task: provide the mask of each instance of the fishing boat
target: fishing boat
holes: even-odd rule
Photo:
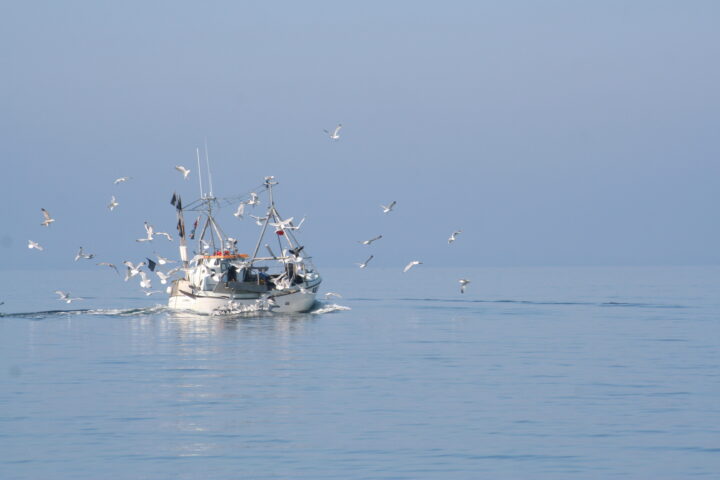
[[[229,198],[217,198],[211,193],[203,194],[201,188],[201,197],[184,207],[179,196],[173,195],[172,204],[176,207],[183,277],[174,281],[168,289],[169,295],[168,308],[175,310],[184,310],[204,314],[216,314],[259,311],[286,313],[308,312],[314,304],[321,279],[305,249],[298,241],[295,234],[302,224],[294,225],[292,217],[283,219],[277,209],[273,196],[273,187],[278,184],[273,177],[266,177],[261,186],[245,195]],[[241,252],[238,248],[238,240],[225,234],[214,214],[222,207],[240,202],[236,216],[240,217],[245,205],[258,205],[260,196],[267,196],[268,206],[264,217],[254,217],[261,231],[251,251]],[[185,230],[185,212],[194,212],[198,215],[188,236]],[[188,240],[197,242],[191,258],[188,253]],[[278,253],[272,250],[276,244]]]

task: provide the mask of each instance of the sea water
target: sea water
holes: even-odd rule
[[[79,272],[3,272],[0,311],[0,479],[295,479],[656,478],[720,477],[720,267],[435,269],[420,265],[407,272],[380,268],[324,270],[323,292],[333,290],[343,296],[319,302],[311,313],[294,315],[197,316],[166,311],[166,295],[144,296],[133,280],[126,284],[110,270]],[[59,301],[53,291],[60,289],[84,299],[69,304]],[[459,278],[471,279],[465,294],[459,293]]]

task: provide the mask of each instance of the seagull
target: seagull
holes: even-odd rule
[[[156,256],[158,260],[157,264],[163,265],[169,263],[175,263],[175,261],[173,260],[171,260],[165,257],[159,256],[161,255],[156,254]]]
[[[83,300],[80,298],[71,298],[69,293],[58,290],[54,292],[59,295],[59,300],[65,301],[65,302],[69,304],[73,301],[79,300]]]
[[[277,223],[273,223],[271,222],[269,223],[270,225],[279,229],[285,229],[289,228],[294,217],[290,217],[289,219],[283,220],[279,219]]]
[[[154,228],[145,221],[144,223],[144,227],[146,231],[146,238],[136,239],[136,242],[141,242],[152,241],[153,239],[154,232]]]
[[[85,254],[83,251],[83,246],[79,247],[79,250],[75,257],[75,261],[77,261],[81,258],[88,259],[92,259],[96,255],[92,254]]]
[[[235,213],[232,214],[239,219],[242,219],[244,214],[245,203],[243,202],[241,202],[238,207]]]
[[[251,198],[250,200],[246,202],[246,204],[254,207],[255,206],[260,204],[259,198],[257,193],[253,192],[250,193]]]
[[[40,251],[42,251],[45,249],[36,242],[31,240],[28,240],[28,248],[31,249],[35,248],[36,249]]]
[[[184,268],[180,266],[179,266],[168,271],[166,275],[168,276],[172,275],[177,272]]]
[[[418,265],[423,263],[417,260],[413,260],[404,267],[403,272],[404,273],[411,269],[413,266]]]
[[[379,235],[375,237],[367,240],[362,241],[358,241],[358,243],[360,243],[364,245],[369,245],[375,241],[381,239],[383,235]]]
[[[340,138],[339,133],[340,129],[342,128],[342,124],[338,124],[332,133],[327,130],[322,130],[328,135],[330,139],[336,141]]]
[[[147,296],[150,296],[156,293],[162,293],[162,291],[160,290],[144,290],[144,294]]]
[[[299,229],[305,220],[305,217],[303,217],[300,222],[297,226],[295,226],[291,224],[285,227],[285,229],[290,230],[295,230],[295,231]],[[292,220],[291,218],[290,220]]]
[[[383,213],[387,214],[387,213],[391,212],[396,204],[396,201],[392,201],[389,205],[385,206],[386,205],[380,205],[383,210]]]
[[[111,210],[109,211],[113,211],[115,207],[116,207],[120,204],[116,201],[116,197],[112,195],[110,205],[109,203],[107,207]]]
[[[48,226],[56,220],[52,218],[47,210],[43,208],[41,208],[44,217],[44,221],[40,224],[43,226]]]
[[[169,233],[165,232],[155,232],[152,234],[159,236],[164,236],[167,240],[172,242],[173,240],[172,236]]]
[[[151,281],[147,276],[147,274],[143,271],[139,271],[139,274],[141,278],[140,285],[141,288],[145,289],[149,289],[152,287],[151,282]]]
[[[325,299],[328,300],[332,297],[342,298],[342,295],[339,294],[334,292],[326,292],[324,295]]]
[[[117,184],[125,182],[132,178],[133,177],[121,177],[114,180],[113,184]]]
[[[253,216],[255,215],[250,215],[250,217],[254,218],[258,226],[263,226],[264,222],[269,218],[267,216],[263,217]]]
[[[448,239],[448,244],[452,243],[456,240],[457,236],[458,235],[462,233],[462,230],[456,230],[458,231],[454,231]]]
[[[160,271],[155,271],[156,275],[160,278],[161,284],[166,284],[168,279],[169,275]]]
[[[469,280],[465,279],[461,279],[459,280],[460,286],[460,291],[461,293],[465,293],[465,288],[467,284],[471,283]]]
[[[119,272],[117,268],[114,264],[106,262],[101,262],[96,264],[96,265],[101,266],[106,266],[113,269],[119,276]]]
[[[139,263],[136,265],[129,261],[124,261],[123,264],[127,266],[127,270],[125,280],[126,282],[130,278],[135,276],[140,273],[141,268],[147,264],[144,261]]]
[[[359,268],[363,269],[367,267],[367,265],[374,257],[374,255],[370,255],[370,256],[366,261],[362,263],[358,263]]]
[[[190,172],[190,170],[181,165],[177,165],[176,167],[175,165],[175,169],[182,173],[184,175],[184,179],[188,179],[187,178]]]

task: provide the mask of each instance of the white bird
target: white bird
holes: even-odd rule
[[[79,247],[79,250],[75,257],[75,261],[77,261],[81,258],[86,259],[90,259],[94,258],[95,254],[87,254],[83,252],[83,246]]]
[[[116,207],[120,204],[116,201],[116,197],[114,196],[111,197],[111,201],[108,205],[107,208],[111,209],[109,210],[112,211],[113,211],[115,207]]]
[[[323,131],[328,135],[330,139],[336,141],[340,138],[339,133],[340,129],[342,128],[342,124],[338,124],[335,128],[333,132],[329,132],[328,130],[324,129]]]
[[[128,279],[137,275],[140,273],[142,267],[146,265],[144,261],[139,263],[136,265],[129,261],[124,261],[123,264],[127,266],[127,270],[125,278],[126,282]]]
[[[359,268],[363,269],[367,267],[367,265],[374,257],[374,255],[370,255],[368,259],[364,262],[362,263],[358,263]]]
[[[145,289],[149,289],[152,287],[151,282],[147,275],[144,271],[139,271],[139,276],[141,277],[140,286],[141,288]]]
[[[292,225],[292,223],[291,223],[285,227],[285,229],[290,230],[298,230],[302,225],[305,220],[305,217],[303,217],[300,222],[297,226]]]
[[[119,276],[119,272],[117,268],[114,264],[106,262],[101,262],[96,264],[96,265],[101,266],[106,266],[113,269]]]
[[[259,198],[257,193],[251,191],[250,196],[251,196],[250,200],[246,202],[246,204],[254,207],[260,204]]]
[[[146,220],[144,223],[144,227],[146,231],[146,238],[136,239],[136,242],[142,242],[151,241],[155,238],[153,238],[154,234],[154,230],[153,226],[148,224]]]
[[[325,299],[328,300],[332,297],[342,298],[342,295],[339,294],[334,292],[326,292],[324,295]]]
[[[384,236],[381,235],[379,235],[377,236],[367,240],[362,241],[358,241],[358,243],[360,243],[363,245],[369,245],[375,241],[380,239]]]
[[[172,269],[167,272],[167,275],[170,276],[184,268],[185,267],[179,266]]]
[[[173,238],[169,233],[165,232],[153,232],[153,235],[158,236],[164,236],[167,240],[172,242],[173,240]]]
[[[269,218],[267,216],[263,217],[253,216],[255,215],[250,215],[250,217],[254,218],[258,226],[263,226],[264,222]]]
[[[391,203],[386,206],[384,205],[380,205],[383,210],[383,213],[387,214],[387,213],[391,212],[396,204],[396,201],[392,201]]]
[[[171,260],[165,257],[163,257],[158,254],[156,254],[158,261],[157,263],[160,265],[164,265],[170,263],[175,263],[175,261],[173,260]]]
[[[187,178],[190,172],[190,170],[181,165],[177,165],[176,167],[175,165],[175,169],[182,173],[184,175],[184,179],[188,179]]]
[[[132,178],[133,177],[121,177],[114,180],[113,184],[117,184],[125,182]]]
[[[289,227],[294,217],[291,217],[285,220],[279,219],[277,223],[269,222],[270,225],[279,229],[285,229]]]
[[[199,240],[200,242],[203,250],[208,250],[210,249],[210,245],[205,240],[201,239]]]
[[[238,207],[235,213],[233,213],[234,216],[240,219],[242,219],[244,214],[245,203],[241,202]]]
[[[465,288],[467,284],[471,283],[469,280],[465,279],[461,279],[459,280],[460,286],[460,292],[464,294],[465,292]]]
[[[43,252],[44,248],[36,242],[31,240],[28,240],[28,248],[31,249],[35,248],[36,249]]]
[[[71,298],[69,293],[58,290],[54,292],[60,296],[59,300],[65,301],[65,302],[69,304],[73,301],[82,300],[81,298]]]
[[[47,210],[43,208],[41,208],[44,217],[44,221],[40,224],[43,226],[48,226],[56,220],[52,218]]]
[[[155,271],[156,275],[160,278],[161,284],[166,284],[168,279],[169,275],[160,271]]]
[[[162,291],[160,290],[144,290],[144,294],[147,296],[150,296],[156,293],[162,293]]]
[[[403,272],[404,273],[411,269],[413,266],[418,265],[423,263],[417,260],[413,260],[404,267]]]
[[[462,233],[462,230],[456,230],[458,231],[454,231],[448,239],[448,244],[453,243],[456,239],[458,235]]]

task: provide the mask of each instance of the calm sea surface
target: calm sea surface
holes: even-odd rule
[[[207,317],[168,313],[162,306],[165,296],[144,296],[135,284],[124,284],[112,271],[66,272],[5,272],[0,283],[0,440],[0,478],[7,479],[522,479],[632,478],[637,479],[720,478],[720,268],[543,268],[433,269],[420,265],[404,275],[398,269],[324,270],[324,289],[342,293],[306,315]],[[56,288],[85,299],[68,305],[55,299]],[[460,295],[457,279],[472,279],[466,294]]]

